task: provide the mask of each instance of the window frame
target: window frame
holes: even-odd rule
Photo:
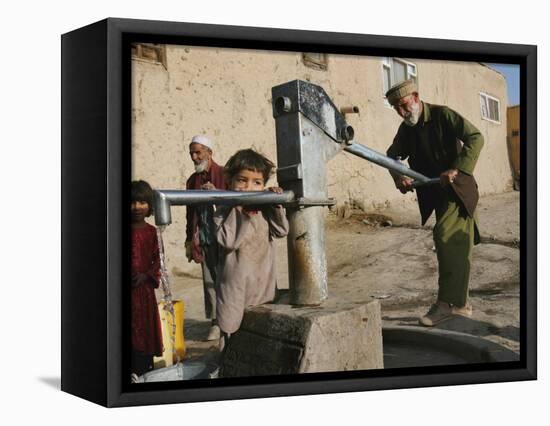
[[[305,66],[311,68],[318,70],[325,71],[328,69],[328,54],[321,52],[302,52],[302,61]],[[311,55],[320,55],[319,60]]]
[[[413,78],[415,82],[418,86],[418,69],[417,64],[413,62],[406,59],[401,58],[397,57],[382,57],[381,65],[382,67],[382,83],[383,91],[382,95],[384,102],[385,106],[391,107],[390,103],[386,100],[385,94],[391,87],[400,82],[396,81],[394,74],[394,63],[395,61],[405,65],[405,80],[400,80],[403,81]],[[386,70],[389,70],[389,83],[387,89],[385,86],[385,82]],[[414,68],[414,72],[409,72],[410,67]]]
[[[501,103],[499,99],[485,92],[479,92],[480,102],[480,114],[482,119],[497,124],[502,124],[501,115]],[[497,105],[498,116],[496,120],[490,116],[491,114],[489,106],[490,106],[489,101],[490,100],[496,101]],[[486,106],[486,116],[484,113],[484,102]]]
[[[132,48],[131,59],[137,61],[144,62],[157,65],[162,65],[167,71],[167,59],[166,46],[165,44],[145,43],[132,43]],[[154,50],[157,56],[157,59],[150,58],[142,55],[143,48]],[[134,54],[134,48],[136,49]]]

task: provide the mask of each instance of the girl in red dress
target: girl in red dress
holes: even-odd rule
[[[132,238],[131,251],[132,255],[131,284],[131,299],[132,373],[139,375],[153,369],[153,357],[162,355],[163,349],[160,319],[154,289],[159,287],[160,273],[160,261],[158,240],[155,227],[146,222],[145,218],[151,215],[152,211],[153,190],[146,181],[132,181],[131,188],[131,230]]]

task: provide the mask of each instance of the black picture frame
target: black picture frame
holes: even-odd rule
[[[536,180],[537,46],[335,33],[110,18],[62,35],[62,371],[61,384],[62,390],[108,407],[374,390],[526,380],[536,379],[537,330],[536,325]],[[129,317],[121,284],[129,272],[126,242],[129,238],[125,207],[128,203],[127,183],[130,179],[130,44],[136,41],[154,43],[296,51],[307,51],[519,64],[521,79],[521,171],[521,242],[520,361],[516,362],[439,367],[427,367],[257,378],[226,379],[180,383],[159,383],[132,390],[126,382],[125,349],[128,336],[124,331]],[[95,211],[87,218],[86,226],[78,219],[82,211]]]

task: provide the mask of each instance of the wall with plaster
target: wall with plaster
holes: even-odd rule
[[[313,69],[305,65],[300,52],[270,52],[168,45],[166,49],[166,65],[136,59],[132,61],[133,82],[132,101],[132,179],[146,179],[154,188],[173,189],[184,188],[186,178],[193,173],[193,165],[188,154],[188,145],[193,134],[207,134],[215,143],[214,160],[223,165],[237,149],[252,147],[276,162],[275,129],[271,103],[271,87],[298,78],[322,86],[338,107],[357,106],[361,113],[346,116],[347,121],[355,129],[356,141],[383,153],[390,146],[401,119],[384,101],[381,58],[359,56],[329,55],[328,70]],[[475,173],[482,195],[509,190],[512,182],[506,143],[506,82],[501,74],[479,63],[420,60],[410,59],[417,67],[420,97],[427,102],[446,105],[458,111],[480,129],[486,139]],[[328,194],[342,204],[347,201],[369,212],[388,205],[416,203],[414,194],[402,195],[395,188],[387,170],[346,153],[342,153],[328,163]],[[185,207],[174,207],[172,213],[173,222],[165,236],[166,253],[172,273],[197,273],[197,266],[188,264],[184,254],[185,226]],[[484,92],[501,100],[501,124],[481,120],[479,92]]]

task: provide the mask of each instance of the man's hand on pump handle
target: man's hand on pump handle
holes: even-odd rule
[[[404,194],[414,190],[413,185],[415,179],[402,175],[398,175],[394,177],[394,181],[396,188],[400,190],[400,192]],[[440,184],[443,188],[454,182],[458,173],[458,169],[450,169],[440,174]]]

